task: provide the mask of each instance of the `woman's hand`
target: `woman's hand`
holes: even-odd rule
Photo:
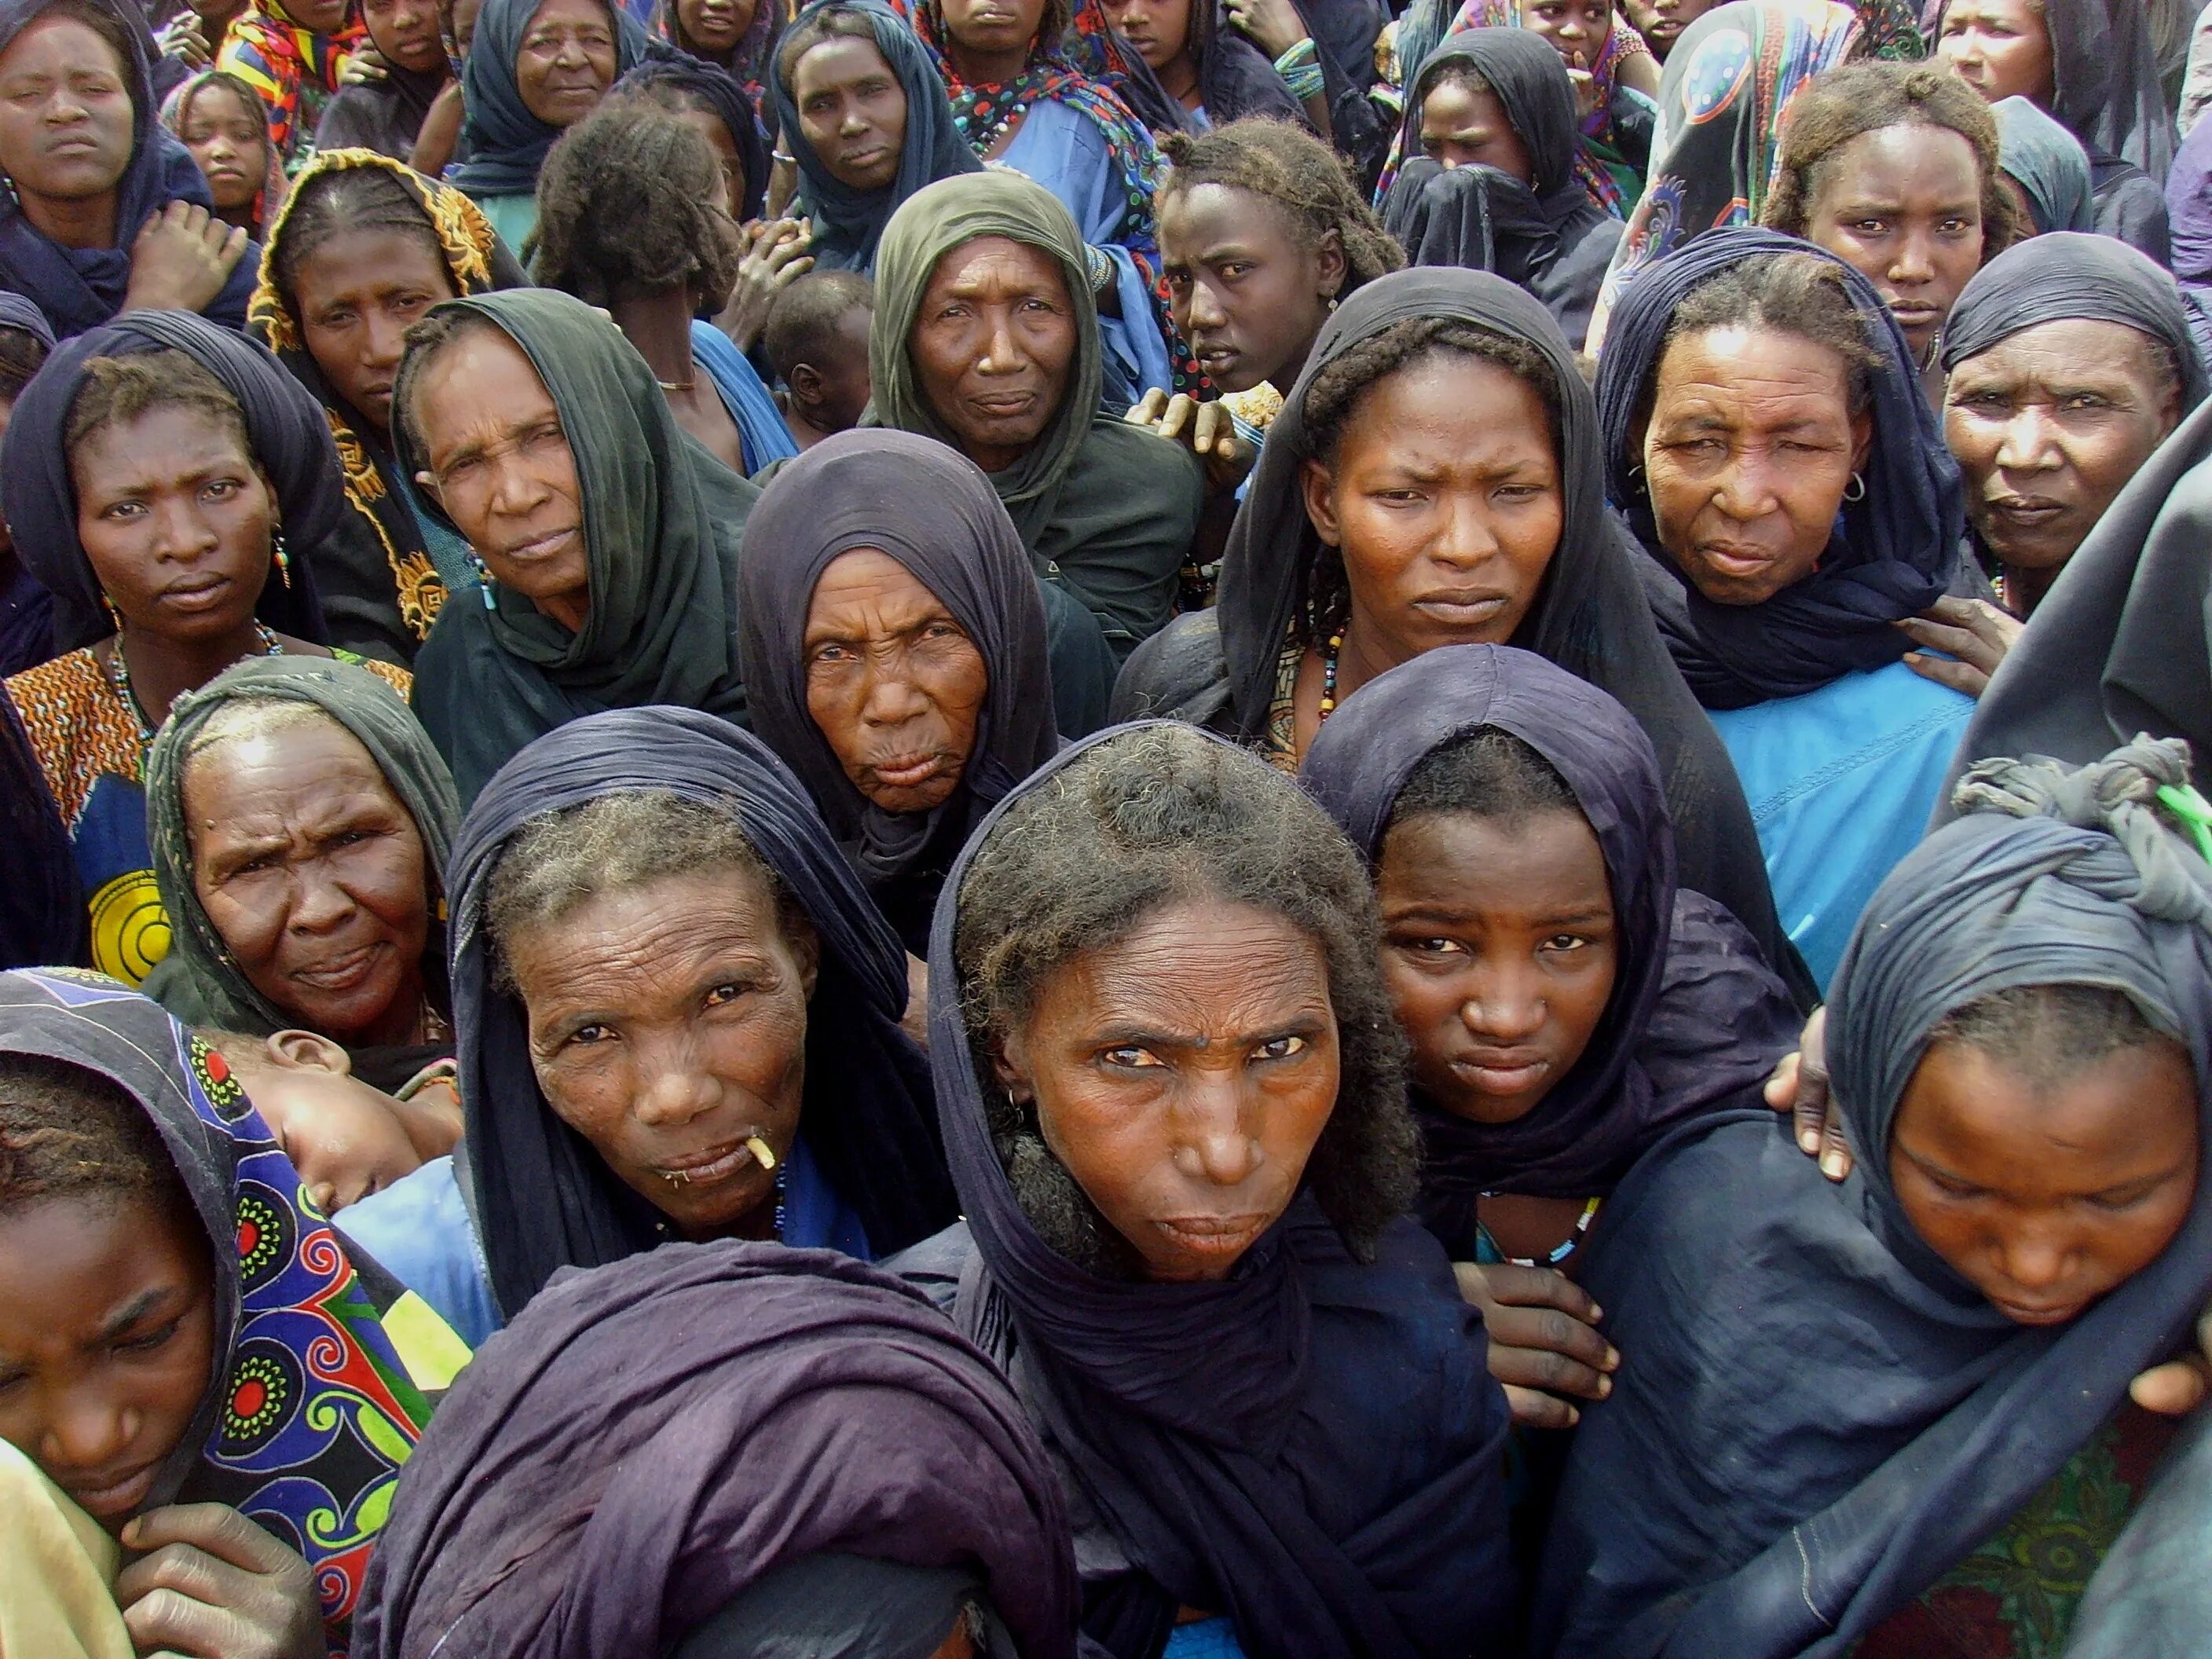
[[[902,1030],[926,1053],[929,1046],[928,1026],[928,964],[909,952],[907,956],[907,975],[909,990],[908,1000],[900,1022]]]
[[[133,243],[130,278],[121,310],[172,309],[199,313],[221,294],[249,243],[247,232],[212,216],[208,209],[179,199],[149,216]]]
[[[2026,624],[1985,601],[1945,596],[1918,617],[1904,618],[1894,624],[1922,648],[1906,653],[1902,660],[1921,676],[1978,699],[1987,689],[1990,678]],[[1929,655],[1930,651],[1948,653],[1945,656]]]
[[[811,253],[811,226],[806,219],[781,219],[756,222],[740,231],[748,241],[728,302],[715,321],[742,352],[750,350],[761,336],[775,300],[786,287],[814,267]]]
[[[1225,0],[1225,7],[1230,21],[1274,60],[1310,35],[1292,0]]]
[[[2208,1308],[2197,1326],[2197,1352],[2137,1375],[2130,1384],[2130,1395],[2138,1406],[2163,1415],[2181,1416],[2194,1409],[2212,1390],[2212,1308]]]
[[[457,76],[448,82],[434,97],[418,131],[410,164],[416,171],[435,180],[453,158],[466,111],[461,80]]]
[[[190,1659],[324,1659],[327,1649],[313,1576],[306,1561],[234,1509],[213,1503],[160,1507],[134,1518],[124,1529],[121,1540],[130,1550],[147,1552],[118,1575],[114,1593],[129,1632],[140,1652],[190,1656]]]
[[[1490,1374],[1502,1384],[1515,1422],[1528,1427],[1563,1428],[1577,1424],[1580,1412],[1565,1396],[1595,1401],[1607,1397],[1620,1357],[1595,1328],[1601,1310],[1579,1286],[1553,1268],[1460,1262],[1453,1265],[1463,1299],[1481,1310],[1487,1336]]]
[[[1823,1174],[1832,1182],[1843,1182],[1853,1166],[1853,1157],[1839,1121],[1834,1115],[1825,1057],[1826,1008],[1815,1009],[1802,1030],[1799,1052],[1784,1055],[1764,1087],[1765,1100],[1772,1109],[1794,1112],[1797,1142],[1807,1156],[1817,1158]]]
[[[341,86],[379,86],[389,79],[389,63],[374,45],[365,41],[349,54],[340,71]]]
[[[155,40],[160,55],[176,58],[195,70],[212,66],[214,53],[205,34],[202,19],[194,12],[187,9],[155,32]]]
[[[1147,428],[1162,438],[1188,446],[1205,466],[1209,490],[1217,494],[1231,493],[1241,485],[1256,462],[1257,448],[1242,436],[1227,407],[1218,401],[1200,402],[1184,393],[1173,394],[1155,387],[1125,415],[1125,423]]]

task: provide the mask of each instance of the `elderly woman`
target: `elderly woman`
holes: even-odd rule
[[[192,315],[156,311],[132,314],[68,343],[18,400],[0,456],[0,503],[33,573],[57,597],[56,644],[77,648],[6,682],[71,836],[93,927],[93,965],[135,984],[169,948],[169,926],[151,873],[142,774],[148,749],[174,702],[245,657],[329,658],[310,561],[345,513],[331,438],[315,403],[261,347]],[[406,671],[377,665],[404,692]]]
[[[665,1249],[597,1269],[535,1303],[450,1392],[414,1458],[375,1557],[353,1652],[362,1659],[416,1659],[436,1650],[493,1659],[546,1659],[573,1648],[558,1632],[588,1628],[590,1653],[704,1658],[763,1654],[878,1656],[883,1659],[1073,1659],[1078,1595],[1066,1510],[1054,1469],[1006,1383],[982,1356],[914,1293],[878,1271],[830,1254],[726,1242]],[[572,1523],[546,1528],[547,1504],[559,1502]]]
[[[250,329],[320,404],[338,447],[349,512],[316,562],[332,636],[369,656],[410,664],[452,591],[477,585],[477,568],[465,541],[431,514],[412,477],[395,459],[391,397],[406,331],[440,300],[526,284],[527,277],[466,196],[369,150],[325,150],[297,175],[283,212],[269,232],[250,312]]]
[[[949,877],[932,938],[931,1061],[964,1224],[895,1263],[949,1298],[960,1325],[1009,1370],[1073,1497],[1088,1636],[1120,1659],[1233,1650],[1259,1659],[1474,1651],[1494,1637],[1515,1596],[1504,1537],[1504,1401],[1484,1373],[1484,1338],[1438,1245],[1401,1213],[1412,1194],[1419,1142],[1402,1098],[1401,1048],[1374,960],[1375,908],[1358,857],[1307,798],[1258,760],[1185,726],[1157,723],[1108,732],[1068,751],[1000,804]]]
[[[613,1261],[672,1238],[763,1237],[867,1257],[903,1248],[950,1221],[955,1209],[933,1123],[926,1061],[898,1025],[908,994],[903,952],[798,782],[760,743],[721,720],[690,710],[614,710],[575,722],[532,745],[486,787],[461,829],[453,855],[453,994],[467,1133],[459,1159],[442,1159],[345,1212],[347,1233],[473,1340],[515,1315],[559,1269]]]
[[[2082,1583],[2124,1521],[2163,1443],[2160,1424],[2130,1401],[2131,1380],[2179,1348],[2212,1291],[2212,1190],[2199,1172],[2212,1111],[2212,878],[2152,798],[2187,776],[2181,744],[2141,743],[2075,776],[2048,763],[1990,762],[1971,774],[1952,823],[1901,862],[1868,910],[1837,980],[1826,1048],[1836,1097],[1860,1161],[1850,1185],[1832,1185],[1793,1145],[1787,1119],[1758,1107],[1688,1125],[1642,1161],[1619,1190],[1583,1279],[1626,1358],[1607,1400],[1584,1408],[1547,1548],[1532,1652],[1587,1658],[1668,1651],[1771,1659],[1824,1650],[1894,1656],[1963,1650],[1952,1632],[1972,1631],[1976,1652],[2062,1648]]]
[[[1932,611],[1948,593],[1987,591],[1960,555],[1965,526],[1960,484],[1901,331],[1871,283],[1840,260],[1766,230],[1714,231],[1647,270],[1623,297],[1599,371],[1598,399],[1611,497],[1644,547],[1643,581],[1670,652],[1725,743],[1759,826],[1777,906],[1808,964],[1824,984],[1864,902],[1896,860],[1917,840],[1972,701],[1900,661],[1915,637],[1899,624]]]
[[[201,312],[230,328],[241,325],[253,275],[247,234],[213,216],[207,183],[188,150],[161,126],[149,73],[150,44],[138,15],[114,0],[12,0],[0,9],[0,90],[12,115],[0,124],[0,171],[9,185],[0,195],[0,285],[35,299],[57,336],[65,338],[97,326],[124,310],[171,309]],[[65,146],[53,136],[64,128],[72,137]]]
[[[178,703],[153,744],[147,763],[147,815],[156,888],[173,931],[171,953],[149,978],[146,991],[185,1021],[262,1037],[294,1028],[313,1031],[348,1050],[355,1071],[376,1088],[394,1092],[453,1052],[445,986],[444,876],[458,811],[449,772],[399,695],[368,671],[340,662],[287,657],[242,662]]]
[[[1083,246],[1067,212],[1044,187],[1006,171],[942,180],[916,194],[891,218],[878,256],[870,354],[874,407],[879,423],[950,443],[989,476],[1041,577],[1064,586],[1095,614],[1118,659],[1165,625],[1175,611],[1182,569],[1194,544],[1206,483],[1191,452],[1101,412],[1103,354]]]
[[[2029,617],[2107,507],[2184,418],[2203,400],[2208,386],[2173,278],[2134,250],[2110,237],[2055,232],[2000,257],[1967,286],[1942,344],[1943,367],[1950,373],[1945,407],[1945,434],[1966,477],[1967,515],[1979,554],[1999,568],[1998,596],[2016,617]]]
[[[483,600],[447,605],[421,652],[415,708],[449,764],[465,805],[501,766],[536,737],[593,710],[663,703],[740,719],[745,708],[734,647],[738,550],[756,489],[684,435],[647,365],[611,321],[578,299],[544,289],[446,301],[413,330],[392,392],[399,460],[485,566]]]

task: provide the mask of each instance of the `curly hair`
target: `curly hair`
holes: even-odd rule
[[[1566,394],[1550,361],[1531,343],[1475,324],[1449,317],[1418,317],[1403,319],[1349,347],[1315,375],[1302,406],[1308,453],[1334,464],[1346,428],[1367,395],[1383,380],[1438,355],[1458,355],[1484,361],[1506,371],[1537,391],[1546,411],[1555,461],[1564,464],[1559,450]],[[1304,575],[1294,612],[1293,635],[1299,644],[1310,644],[1344,622],[1349,614],[1350,590],[1340,550],[1323,545]]]
[[[533,273],[540,284],[565,290],[594,305],[606,306],[625,287],[658,295],[677,289],[719,306],[734,284],[742,250],[738,231],[728,215],[721,163],[704,136],[656,100],[625,96],[609,99],[562,135],[545,158],[538,188],[538,218],[532,237]]]
[[[1667,350],[1678,341],[1730,326],[1759,326],[1800,337],[1834,351],[1847,367],[1850,411],[1856,416],[1871,405],[1875,376],[1884,362],[1874,343],[1869,319],[1856,304],[1841,267],[1833,260],[1809,252],[1760,255],[1735,264],[1699,284],[1680,301],[1670,319],[1644,397],[1647,406],[1654,398]]]
[[[307,259],[335,237],[349,232],[371,230],[403,234],[419,242],[454,289],[448,256],[421,203],[395,173],[381,167],[336,167],[317,173],[289,197],[283,232],[268,250],[276,285],[289,307],[295,305],[297,273]]]
[[[182,350],[165,349],[124,356],[89,358],[82,367],[84,377],[70,403],[64,434],[64,450],[72,455],[88,437],[111,426],[129,423],[156,410],[172,408],[192,411],[231,436],[248,458],[255,456],[243,411],[234,397],[210,371]]]
[[[181,1177],[149,1115],[113,1080],[88,1068],[36,1054],[0,1054],[0,1215],[52,1200],[73,1198],[118,1205],[143,1200],[163,1206],[188,1204]]]
[[[1158,190],[1158,201],[1206,183],[1245,191],[1270,201],[1285,213],[1305,246],[1315,248],[1332,231],[1338,234],[1347,267],[1340,298],[1405,264],[1403,250],[1388,233],[1340,157],[1320,139],[1294,123],[1262,117],[1246,117],[1200,134],[1173,133],[1163,137],[1160,147],[1171,165]]]
[[[1898,127],[1924,126],[1958,133],[1972,147],[1979,180],[1984,262],[2011,246],[2021,233],[2017,210],[2001,169],[1999,131],[1988,106],[1972,88],[1941,66],[1923,63],[1869,61],[1847,64],[1813,78],[1793,99],[1781,134],[1778,178],[1762,213],[1764,225],[1802,238],[1840,150],[1856,137]]]
[[[1307,1183],[1350,1252],[1370,1261],[1381,1231],[1413,1202],[1421,1147],[1403,1092],[1405,1046],[1380,975],[1376,902],[1360,858],[1315,803],[1261,759],[1186,727],[1158,724],[1106,738],[1015,805],[979,847],[959,892],[955,945],[960,1004],[994,1143],[1024,1211],[1058,1251],[1101,1276],[1134,1277],[1136,1255],[1047,1147],[1033,1105],[1015,1105],[994,1082],[995,1048],[1030,1018],[1048,980],[1078,957],[1115,945],[1163,908],[1197,900],[1243,905],[1284,918],[1323,949],[1342,1055],[1339,1097],[1309,1162]]]
[[[46,362],[51,351],[43,341],[27,330],[0,325],[0,404],[11,404]]]

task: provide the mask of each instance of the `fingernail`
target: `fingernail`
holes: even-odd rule
[[[1608,1373],[1618,1370],[1620,1364],[1620,1357],[1617,1351],[1608,1348],[1601,1365],[1601,1370]]]
[[[1590,1310],[1590,1319],[1594,1322],[1601,1321],[1604,1316],[1603,1311],[1601,1308],[1593,1304]]]
[[[1809,1128],[1800,1133],[1798,1139],[1802,1151],[1809,1155],[1816,1154],[1820,1149],[1820,1138],[1818,1133]]]
[[[1601,1399],[1608,1397],[1613,1388],[1613,1378],[1608,1375],[1601,1377],[1598,1393]]]
[[[1572,1427],[1578,1425],[1580,1419],[1579,1411],[1570,1406],[1567,1409],[1567,1426]]]
[[[1820,1159],[1820,1166],[1825,1175],[1832,1178],[1841,1178],[1845,1171],[1846,1163],[1844,1156],[1840,1151],[1832,1150]]]

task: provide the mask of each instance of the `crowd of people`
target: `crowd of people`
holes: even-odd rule
[[[2212,6],[2172,0],[0,0],[0,1656],[210,1659],[2086,1659],[2212,1651],[2212,804],[2191,781],[2212,735]]]

